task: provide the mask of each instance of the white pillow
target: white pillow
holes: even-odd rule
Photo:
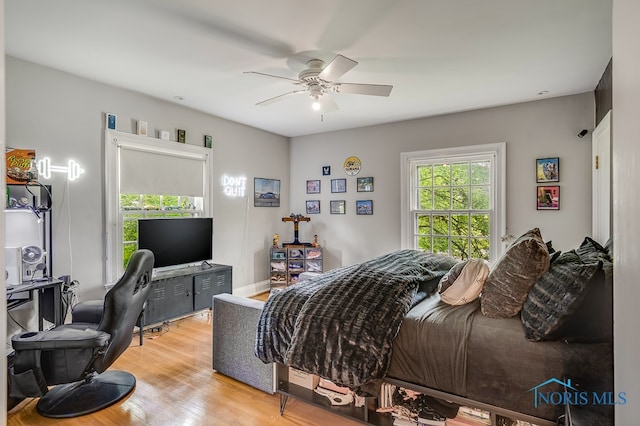
[[[440,281],[440,296],[442,301],[450,305],[462,305],[477,299],[481,292],[485,282],[489,274],[489,263],[483,259],[469,259],[454,266]]]

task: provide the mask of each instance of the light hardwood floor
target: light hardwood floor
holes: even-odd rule
[[[289,398],[284,415],[279,416],[279,396],[265,393],[212,370],[212,349],[211,316],[209,310],[190,317],[173,322],[162,332],[151,333],[146,331],[143,345],[139,347],[137,334],[128,350],[110,367],[131,372],[137,379],[136,389],[126,398],[114,405],[95,413],[71,419],[56,420],[40,416],[35,408],[38,399],[26,399],[7,414],[7,425],[81,425],[85,426],[104,425],[151,425],[156,426],[173,425],[314,425],[351,426],[359,424],[299,401]]]

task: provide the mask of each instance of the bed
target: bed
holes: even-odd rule
[[[473,405],[516,418],[554,422],[564,411],[564,404],[539,404],[534,400],[538,386],[544,384],[546,392],[563,392],[560,382],[568,377],[597,379],[600,389],[613,390],[613,372],[611,306],[611,259],[605,248],[587,238],[578,249],[555,254],[549,243],[539,250],[543,270],[528,284],[517,314],[508,317],[491,311],[492,301],[498,310],[509,309],[509,303],[495,297],[485,288],[487,304],[480,298],[455,306],[443,302],[438,289],[439,282],[459,261],[453,258],[411,250],[399,250],[359,264],[336,269],[272,295],[265,304],[258,322],[255,355],[265,363],[273,362],[293,367],[354,389],[370,389],[384,380],[406,386],[449,401]],[[531,234],[523,234],[492,269],[491,274],[499,275],[499,269],[509,268],[503,278],[514,281],[514,258],[504,259],[522,239],[530,242]],[[508,284],[505,300],[514,300],[514,285]],[[535,257],[530,245],[522,254],[531,263]],[[541,238],[537,229],[535,246],[540,246]],[[523,271],[515,271],[520,281]]]

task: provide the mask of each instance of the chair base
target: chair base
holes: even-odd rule
[[[128,372],[108,370],[87,380],[58,385],[50,389],[38,402],[36,408],[39,414],[46,417],[59,418],[69,418],[88,414],[110,406],[127,395],[135,388],[136,380],[134,376]]]

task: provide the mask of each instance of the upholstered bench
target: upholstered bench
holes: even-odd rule
[[[212,302],[212,325],[213,347],[212,368],[218,372],[254,387],[269,393],[275,393],[275,363],[265,364],[254,355],[254,350],[257,325],[264,302],[224,293],[214,296]]]

